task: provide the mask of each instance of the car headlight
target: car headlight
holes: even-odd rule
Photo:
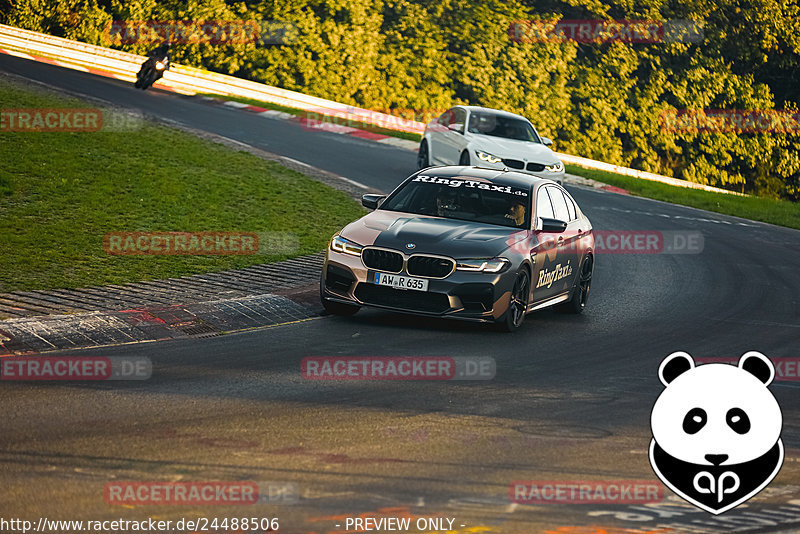
[[[481,151],[476,151],[476,154],[479,159],[485,161],[489,163],[499,163],[503,159],[488,153]]]
[[[336,252],[360,257],[363,247],[360,245],[344,238],[339,235],[335,235],[332,239],[330,245],[330,249]]]
[[[558,163],[550,165],[546,165],[545,168],[546,171],[551,172],[557,173],[558,172],[563,172],[565,168],[562,162],[559,161]]]
[[[510,261],[504,258],[476,258],[474,259],[461,259],[457,260],[456,270],[461,271],[475,272],[498,273],[507,269],[510,265]]]

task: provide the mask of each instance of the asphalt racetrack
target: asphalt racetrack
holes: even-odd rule
[[[81,355],[148,356],[153,362],[152,379],[139,382],[2,383],[0,390],[0,516],[59,519],[278,517],[282,533],[363,532],[344,528],[347,517],[441,517],[453,519],[451,532],[526,534],[542,532],[794,532],[800,526],[800,382],[781,380],[770,386],[783,411],[784,466],[769,488],[748,504],[716,518],[672,496],[660,504],[519,504],[508,498],[513,481],[656,480],[647,458],[651,406],[663,388],[656,375],[660,360],[680,349],[696,357],[737,357],[752,349],[774,358],[797,358],[800,338],[800,231],[589,188],[566,186],[598,230],[700,231],[704,239],[701,254],[598,254],[588,310],[580,317],[545,311],[532,313],[518,332],[506,335],[480,325],[363,310],[351,318],[323,316],[292,324],[211,338],[130,345],[81,351]],[[304,129],[295,122],[269,119],[161,91],[136,91],[132,84],[1,55],[0,69],[74,93],[85,94],[281,154],[387,192],[415,169],[415,153],[362,139]],[[492,356],[496,362],[496,378],[485,381],[308,381],[300,376],[300,361],[308,356]],[[254,481],[293,488],[299,498],[251,505],[121,506],[107,503],[103,490],[114,481]]]

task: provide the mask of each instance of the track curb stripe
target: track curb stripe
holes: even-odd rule
[[[0,333],[0,357],[62,350],[89,348],[174,339],[215,336],[261,328],[299,323],[318,317],[314,311],[280,295],[267,293],[247,297],[201,302],[186,305],[152,306],[107,312],[94,312],[66,315],[28,317],[3,321]]]
[[[65,68],[86,72],[91,74],[131,82],[131,77],[118,75],[111,72],[95,68],[89,68],[63,61],[0,48],[0,53],[37,61]],[[306,120],[288,113],[234,101],[223,100],[211,97],[195,95],[206,102],[213,101],[219,104],[261,115],[262,117],[277,120]],[[349,135],[367,140],[381,142],[397,138],[360,129],[335,125],[329,125],[335,128],[323,127],[317,129],[330,133]],[[180,94],[186,94],[185,92],[179,91],[160,81],[155,83],[153,87],[169,92]],[[387,143],[404,148],[410,148],[392,143]]]

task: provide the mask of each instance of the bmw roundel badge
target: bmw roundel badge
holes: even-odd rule
[[[413,243],[408,243],[405,245],[407,249],[412,250],[417,246]]]

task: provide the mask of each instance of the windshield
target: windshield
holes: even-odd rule
[[[473,133],[524,141],[540,143],[540,139],[531,124],[526,120],[485,112],[471,112],[469,120],[468,132]]]
[[[421,175],[406,184],[399,190],[393,194],[381,205],[381,209],[421,215],[427,215],[518,228],[528,227],[528,192],[508,185],[496,184],[474,179],[460,178],[440,178]]]

